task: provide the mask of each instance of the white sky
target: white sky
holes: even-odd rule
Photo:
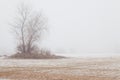
[[[34,9],[43,11],[48,18],[50,31],[49,32],[44,38],[42,42],[42,45],[52,50],[52,51],[63,52],[68,52],[65,54],[69,55],[69,53],[77,53],[72,55],[79,55],[83,53],[90,53],[88,54],[95,53],[120,53],[120,1],[118,0],[0,0],[0,50],[1,54],[11,53],[15,47],[15,41],[13,36],[12,35],[9,24],[13,19],[15,17],[17,6],[22,2],[32,5]]]

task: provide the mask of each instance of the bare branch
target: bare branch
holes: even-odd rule
[[[29,53],[34,52],[32,48],[34,48],[32,47],[38,44],[34,44],[41,40],[41,35],[44,30],[46,30],[46,25],[47,21],[46,21],[44,16],[43,16],[41,12],[40,13],[36,13],[31,10],[30,8],[25,6],[26,5],[21,5],[18,9],[18,17],[16,17],[14,24],[10,26],[13,26],[13,29],[15,33],[17,38],[18,38],[19,42],[18,46],[18,50],[22,53]]]

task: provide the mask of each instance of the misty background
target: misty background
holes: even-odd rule
[[[11,25],[10,27],[9,23],[13,22],[14,17],[16,14],[16,10],[18,6],[20,3],[24,3],[32,6],[34,9],[42,11],[47,18],[48,18],[48,26],[49,30],[48,32],[44,34],[42,42],[40,44],[41,47],[49,49],[49,50],[53,51],[53,53],[70,56],[91,56],[98,55],[96,56],[105,55],[116,55],[120,54],[120,4],[119,6],[120,2],[119,0],[0,0],[0,55],[5,54],[10,55],[8,54],[13,54],[15,49],[16,43],[15,39],[11,30]]]

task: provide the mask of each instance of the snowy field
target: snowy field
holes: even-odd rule
[[[99,58],[75,58],[61,59],[57,59],[35,60],[23,60],[19,59],[19,60],[4,59],[0,59],[0,80],[120,80],[120,57],[107,57],[101,58],[101,57]],[[54,76],[55,75],[57,76]]]

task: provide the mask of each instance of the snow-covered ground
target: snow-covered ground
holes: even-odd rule
[[[120,59],[116,57],[117,58],[112,57],[104,58],[84,58],[80,57],[82,58],[73,58],[59,59],[0,59],[0,67],[61,67],[70,66],[83,67],[83,66],[79,66],[79,64],[83,64],[84,65],[85,63],[89,65],[90,68],[90,65],[88,64],[94,63],[99,64],[99,62],[103,63],[108,62],[106,61],[113,62],[114,60],[115,63],[110,64],[112,63],[109,64],[113,65],[111,64],[118,64],[116,62],[120,62],[118,60]],[[98,67],[103,67],[101,66],[100,66]]]
[[[93,76],[106,77],[110,77],[114,78],[114,77],[119,80],[120,78],[120,57],[112,57],[96,58],[84,58],[80,57],[82,58],[76,58],[60,59],[49,59],[43,60],[45,59],[40,60],[36,60],[28,59],[24,60],[20,59],[19,60],[13,59],[14,60],[10,59],[0,59],[0,70],[1,72],[6,70],[7,67],[8,68],[33,68],[33,71],[36,72],[40,72],[45,71],[51,74],[63,74],[76,75],[80,76],[81,75]],[[50,68],[48,69],[43,69],[42,71],[41,67],[44,68]],[[5,69],[3,69],[4,67]]]

